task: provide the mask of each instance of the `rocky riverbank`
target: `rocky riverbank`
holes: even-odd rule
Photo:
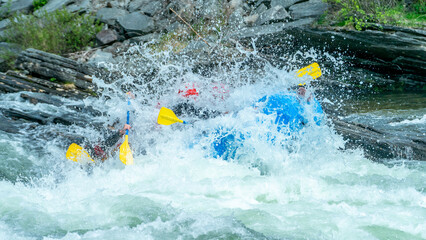
[[[293,66],[303,66],[313,60],[308,57],[300,57],[302,51],[315,51],[315,60],[319,61],[322,68],[327,69],[319,88],[319,95],[326,97],[336,85],[356,89],[361,85],[379,87],[410,89],[424,89],[426,76],[426,34],[424,30],[384,26],[373,26],[363,32],[352,30],[320,27],[314,23],[328,9],[328,5],[320,0],[244,0],[221,1],[214,0],[196,1],[151,1],[143,0],[131,1],[69,0],[50,0],[46,5],[37,11],[51,12],[64,7],[72,12],[91,13],[100,21],[104,23],[104,29],[96,35],[97,45],[88,50],[63,57],[33,49],[22,49],[18,46],[8,43],[0,43],[0,51],[11,50],[19,56],[15,64],[19,72],[9,71],[0,63],[3,72],[0,76],[0,91],[7,93],[24,91],[39,93],[35,95],[23,93],[21,97],[34,103],[60,104],[53,96],[80,99],[100,94],[91,80],[94,76],[112,81],[114,77],[121,77],[120,73],[108,68],[108,63],[121,63],[126,60],[124,54],[131,45],[150,42],[153,51],[161,51],[164,46],[174,45],[173,51],[177,59],[182,55],[195,61],[193,71],[204,74],[215,71],[220,64],[238,58],[241,50],[251,52],[255,51],[262,56],[262,62],[257,59],[248,60],[247,65],[255,67],[265,62],[284,68],[289,63]],[[337,131],[348,139],[347,148],[362,146],[372,159],[403,157],[422,160],[426,159],[426,143],[418,139],[403,139],[375,130],[371,127],[349,122],[343,122],[337,118],[338,112],[325,105]],[[1,110],[3,120],[0,129],[10,132],[14,123],[26,121],[42,124],[68,124],[79,123],[73,117],[23,113],[11,108]],[[30,13],[33,9],[32,1],[26,0],[8,2],[7,11],[3,11],[1,16],[5,17],[18,11]],[[10,24],[10,19],[2,19],[0,23],[0,35]],[[147,82],[156,71],[145,65]],[[339,69],[330,58],[344,62]],[[1,3],[0,8],[5,9],[7,3]],[[182,19],[195,28],[190,29]],[[185,35],[184,41],[177,36]],[[410,155],[405,154],[409,148]],[[196,34],[200,34],[203,38],[199,38]]]

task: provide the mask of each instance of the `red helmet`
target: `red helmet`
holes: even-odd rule
[[[188,98],[192,96],[194,99],[200,94],[196,91],[198,90],[195,88],[195,83],[189,84],[191,83],[186,83],[184,87],[178,90],[178,94],[186,98]]]
[[[184,97],[194,96],[198,96],[199,94],[196,89],[197,88],[193,88],[191,89],[179,90],[178,93],[179,94]]]

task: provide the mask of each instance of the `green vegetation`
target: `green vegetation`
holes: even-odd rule
[[[5,4],[4,2],[0,8],[0,18],[4,18],[8,16],[9,14],[12,0],[8,0]]]
[[[33,0],[33,2],[34,10],[38,10],[39,9],[45,5],[47,4],[48,0]]]
[[[57,54],[63,54],[78,51],[93,44],[93,40],[97,32],[101,30],[103,26],[90,15],[80,15],[77,13],[71,13],[64,9],[49,13],[45,11],[37,15],[15,15],[10,18],[11,22],[10,26],[5,32],[4,39],[1,40],[13,43],[17,43],[25,48],[33,48]]]
[[[419,28],[426,28],[426,0],[415,0],[411,1],[399,0],[377,0],[373,1],[357,0],[323,0],[331,5],[331,7],[326,15],[319,20],[319,24],[329,24],[335,26],[353,27],[357,30],[362,30],[367,28],[376,23]]]
[[[17,57],[15,53],[14,52],[9,50],[4,50],[6,51],[0,51],[0,59],[2,59],[4,60],[4,64],[8,67],[7,68],[11,69],[13,68]]]

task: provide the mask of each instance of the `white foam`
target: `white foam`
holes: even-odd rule
[[[393,122],[389,124],[392,126],[409,125],[416,125],[425,124],[426,122],[426,113],[423,117],[410,120],[405,120],[398,122]]]

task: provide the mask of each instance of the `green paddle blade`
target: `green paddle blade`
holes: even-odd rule
[[[66,158],[70,160],[75,162],[84,163],[95,162],[90,156],[82,147],[74,143],[72,143],[69,147],[66,153]]]
[[[132,165],[133,163],[133,157],[128,141],[128,135],[125,135],[125,140],[121,146],[120,147],[119,157],[122,162],[126,165]]]
[[[176,122],[183,123],[183,120],[178,119],[174,112],[168,108],[162,107],[160,110],[160,112],[157,119],[157,123],[163,125],[170,125],[176,123]]]
[[[305,75],[306,74],[310,75],[314,80],[322,75],[321,70],[318,64],[319,63],[312,63],[312,64],[297,71],[297,77],[301,77]]]

